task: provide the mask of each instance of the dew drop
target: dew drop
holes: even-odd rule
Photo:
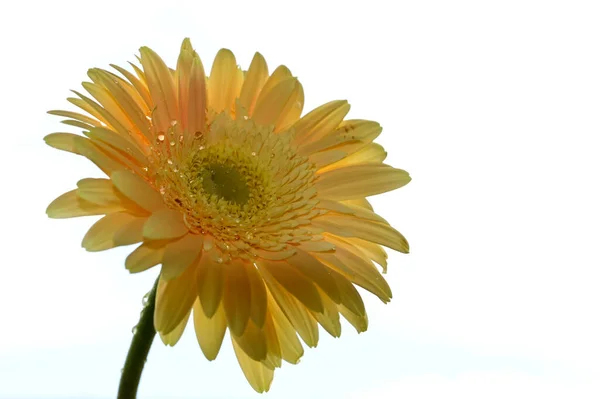
[[[161,133],[161,135],[160,133],[157,137],[158,142],[163,142],[165,139],[165,135]]]
[[[205,146],[201,145],[201,147],[200,145],[198,149],[201,151],[205,149]]]
[[[162,195],[164,195],[166,191],[165,187],[163,186],[161,186],[159,190]]]
[[[169,165],[172,165],[173,163],[171,159],[168,159],[167,162]]]
[[[251,154],[252,156],[256,156],[257,154],[257,153],[253,151]]]
[[[216,259],[217,263],[223,263],[223,259],[224,258],[220,257]]]
[[[172,127],[176,126],[178,122],[176,121],[178,120],[172,120],[170,123],[170,124]]]
[[[146,172],[148,172],[149,168],[147,167],[143,167],[142,169]]]
[[[147,115],[145,116],[148,121],[152,121],[152,117],[149,115]]]
[[[243,119],[246,120],[250,119],[249,118],[248,116],[244,115]]]
[[[175,142],[174,141],[170,141],[170,145],[171,147],[175,146]]]
[[[136,324],[134,327],[133,325],[132,331],[131,329],[132,334],[136,334],[138,327]]]
[[[179,137],[179,142],[182,143],[183,143],[184,139],[184,137],[185,136],[181,135]]]

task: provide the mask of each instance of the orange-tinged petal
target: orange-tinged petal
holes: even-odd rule
[[[178,276],[193,263],[197,261],[202,249],[202,236],[189,233],[181,238],[166,245],[162,263],[161,276],[166,280],[172,279]]]
[[[208,102],[210,107],[217,113],[224,111],[229,111],[233,110],[235,100],[239,94],[243,80],[242,74],[238,67],[235,57],[231,51],[226,49],[221,49],[217,54],[211,69],[211,73],[208,82]]]
[[[95,142],[99,141],[110,146],[119,151],[125,156],[130,158],[140,165],[146,164],[147,160],[146,156],[140,151],[138,145],[133,143],[132,141],[109,129],[101,127],[89,129],[91,130],[85,134]]]
[[[268,77],[268,68],[265,59],[258,51],[254,56],[245,77],[240,94],[240,105],[244,107],[248,112],[249,115],[252,115],[256,101],[262,88]]]
[[[178,342],[182,335],[189,320],[191,309],[180,323],[170,332],[166,334],[159,332],[159,335],[164,344],[170,346],[174,346]]]
[[[203,310],[199,300],[196,300],[193,307],[195,333],[201,349],[206,358],[211,361],[216,358],[220,350],[227,326],[227,322],[224,309],[222,305],[218,307],[211,318],[208,318]]]
[[[47,112],[48,114],[66,117],[74,119],[82,122],[86,124],[99,127],[102,126],[100,122],[95,119],[79,113],[69,111],[57,110],[52,110]]]
[[[164,208],[156,211],[149,217],[144,227],[143,233],[144,237],[153,240],[162,240],[179,238],[188,232],[188,228],[183,221],[183,216],[180,212],[170,209]]]
[[[149,212],[153,212],[165,207],[163,199],[161,195],[151,187],[148,183],[138,176],[131,172],[126,170],[120,170],[111,174],[111,179],[115,187],[124,195]]]
[[[193,277],[195,272],[195,265],[192,265],[178,277],[167,281],[160,276],[157,289],[154,319],[154,324],[157,331],[167,334],[173,331],[183,320],[189,312],[196,297],[196,283]]]
[[[145,242],[135,249],[126,259],[126,268],[132,273],[137,273],[148,269],[162,262],[165,248],[165,243],[155,242]]]
[[[99,220],[91,227],[83,238],[82,245],[87,251],[100,251],[112,248],[118,245],[115,241],[115,235],[122,229],[139,218],[128,213],[122,212],[117,212],[105,216]]]
[[[260,362],[252,359],[242,350],[233,337],[232,338],[232,342],[236,356],[246,378],[254,390],[260,393],[266,392],[269,390],[273,377],[274,373],[273,369],[269,368]]]
[[[73,190],[63,194],[50,203],[46,210],[47,215],[51,218],[67,218],[84,216],[110,214],[115,212],[126,211],[125,207],[121,204],[96,204],[85,200],[78,196],[77,191],[79,190]]]
[[[120,229],[115,232],[113,239],[115,246],[123,246],[138,243],[143,241],[143,234],[142,236],[143,227],[148,217],[143,216],[141,217],[136,217],[129,222]]]
[[[188,132],[185,139],[192,139],[195,133],[203,131],[205,127],[207,98],[206,89],[206,77],[202,63],[198,55],[193,49],[189,39],[185,39],[182,44],[177,67],[177,76],[180,119],[183,125],[182,127],[184,132]]]
[[[353,165],[327,171],[320,174],[315,184],[320,198],[335,200],[344,200],[369,196],[386,192],[399,188],[409,183],[411,179],[409,175],[406,171],[394,168],[384,164],[366,164],[364,165]]]
[[[154,126],[160,131],[167,131],[170,125],[171,121],[177,120],[179,114],[174,81],[170,71],[161,58],[152,50],[147,47],[140,48],[141,60],[150,94],[155,107],[152,118]]]

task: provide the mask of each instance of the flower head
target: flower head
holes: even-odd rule
[[[409,247],[403,236],[373,211],[366,197],[399,188],[411,181],[407,172],[382,164],[387,152],[373,141],[382,131],[378,123],[365,120],[343,120],[350,109],[346,101],[331,101],[301,117],[304,100],[303,87],[284,65],[269,73],[264,58],[257,52],[247,71],[240,70],[231,51],[219,50],[208,78],[199,57],[187,39],[183,42],[175,70],[169,69],[157,54],[145,47],[140,50],[141,68],[132,64],[134,73],[113,65],[118,74],[100,69],[89,70],[90,82],[82,83],[92,98],[77,92],[69,101],[86,112],[49,111],[69,119],[64,122],[82,128],[84,136],[66,133],[49,134],[45,139],[50,146],[87,157],[105,173],[108,178],[79,180],[75,189],[58,197],[46,210],[51,218],[103,215],[84,236],[83,247],[92,252],[125,245],[141,243],[126,259],[126,269],[135,274],[161,263],[154,322],[164,344],[175,345],[191,316],[199,344],[208,360],[216,359],[227,328],[244,375],[256,391],[268,391],[275,370],[283,362],[297,363],[304,352],[298,336],[310,347],[318,345],[318,324],[335,337],[341,335],[340,313],[360,332],[367,329],[367,315],[356,284],[388,302],[392,291],[373,263],[386,269],[386,255],[382,245],[406,253]]]

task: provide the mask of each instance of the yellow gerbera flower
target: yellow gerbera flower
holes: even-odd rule
[[[80,179],[76,189],[59,196],[46,210],[52,219],[104,214],[86,233],[82,246],[91,252],[126,245],[141,243],[126,259],[126,267],[132,274],[162,264],[156,297],[154,324],[164,343],[172,346],[179,340],[191,314],[200,348],[208,360],[216,359],[227,328],[244,374],[256,392],[267,391],[281,359],[296,364],[304,352],[298,336],[310,347],[318,345],[318,323],[335,338],[341,334],[340,313],[360,332],[367,329],[367,314],[355,284],[388,302],[393,294],[373,262],[386,269],[386,254],[381,245],[406,253],[409,247],[404,237],[373,211],[365,197],[399,188],[411,181],[407,172],[382,164],[387,152],[372,141],[382,132],[379,123],[366,120],[343,120],[351,107],[346,101],[331,101],[301,117],[304,99],[303,87],[284,65],[269,74],[264,58],[257,52],[247,71],[240,70],[230,50],[219,50],[208,78],[199,57],[187,39],[183,42],[175,70],[169,69],[157,54],[144,46],[140,51],[141,68],[132,64],[134,73],[113,65],[122,76],[97,68],[88,71],[91,81],[82,84],[94,99],[79,93],[67,100],[89,115],[64,110],[49,113],[69,118],[65,123],[82,128],[85,137],[68,133],[52,133],[44,139],[50,146],[87,157],[109,177]]]

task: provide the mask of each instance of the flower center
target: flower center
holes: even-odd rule
[[[214,164],[201,171],[198,179],[202,180],[202,186],[206,194],[211,196],[214,195],[232,203],[242,206],[248,202],[249,196],[249,190],[244,177],[235,167],[225,164]]]
[[[274,133],[272,127],[259,126],[249,119],[235,120],[225,114],[220,114],[210,123],[209,131],[186,143],[157,147],[155,183],[163,194],[167,206],[181,211],[190,230],[198,234],[208,234],[226,258],[236,256],[252,258],[257,250],[276,251],[290,251],[288,244],[312,239],[313,233],[308,227],[304,228],[320,211],[315,209],[314,167],[306,157],[299,156],[292,144],[292,132]]]

